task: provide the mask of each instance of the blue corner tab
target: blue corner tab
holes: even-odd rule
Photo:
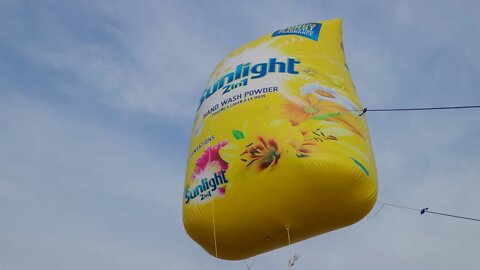
[[[322,24],[320,23],[308,23],[304,24],[293,26],[280,30],[275,31],[272,35],[272,37],[287,35],[296,35],[304,37],[311,39],[315,41],[318,41],[320,31]]]

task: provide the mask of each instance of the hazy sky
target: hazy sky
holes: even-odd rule
[[[185,234],[181,216],[185,164],[190,132],[199,99],[210,73],[218,62],[232,50],[260,36],[291,25],[343,17],[344,44],[351,73],[364,106],[371,108],[472,105],[480,105],[480,30],[479,1],[140,1],[44,1],[0,0],[0,269],[76,270],[137,269],[247,269],[243,263],[218,260],[210,256]],[[480,218],[480,110],[441,111],[391,113],[367,112],[379,173],[379,201]],[[420,215],[413,211],[386,206],[375,218],[366,218],[355,225],[256,257],[253,269],[286,269],[288,260],[295,252],[301,255],[294,269],[478,269],[480,223],[432,215]]]

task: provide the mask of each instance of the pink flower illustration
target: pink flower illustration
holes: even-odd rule
[[[193,180],[197,179],[201,179],[203,175],[209,175],[209,173],[217,172],[222,170],[226,171],[228,168],[228,163],[221,158],[218,151],[228,143],[226,140],[217,144],[212,147],[208,146],[205,150],[202,156],[198,158],[195,164],[196,166],[194,171],[192,175]]]
[[[224,187],[220,187],[217,189],[219,194],[222,196],[224,196],[226,192],[226,188]]]

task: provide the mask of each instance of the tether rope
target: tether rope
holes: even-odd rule
[[[367,107],[363,108],[362,112],[358,115],[360,116],[364,115],[367,111],[372,112],[388,112],[409,111],[416,111],[437,110],[444,110],[463,109],[467,109],[480,108],[480,105],[467,105],[463,106],[451,106],[431,107],[423,107],[403,108],[394,108],[368,109]]]
[[[366,217],[371,218],[373,218],[379,214],[380,212],[384,207],[385,206],[389,206],[418,212],[422,215],[426,213],[438,215],[455,218],[473,221],[480,222],[480,219],[463,216],[444,213],[434,211],[430,211],[428,207],[419,209],[420,208],[414,208],[401,205],[384,202],[381,202],[381,206],[373,215],[369,216]]]

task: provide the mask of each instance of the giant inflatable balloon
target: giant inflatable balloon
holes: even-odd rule
[[[212,73],[201,96],[191,137],[183,198],[183,222],[189,236],[211,254],[219,258],[231,260],[243,259],[352,224],[363,218],[375,204],[377,193],[376,169],[365,116],[359,116],[362,110],[344,55],[340,19],[297,25],[276,31],[240,47],[221,61]]]

